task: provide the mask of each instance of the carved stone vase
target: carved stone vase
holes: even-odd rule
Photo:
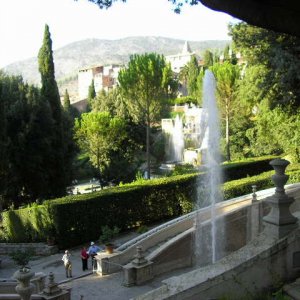
[[[22,300],[30,300],[34,289],[34,285],[30,283],[31,278],[33,278],[35,274],[34,272],[33,272],[28,268],[25,267],[20,269],[14,273],[13,278],[17,280],[18,281],[18,285],[16,287],[16,291],[20,296]]]
[[[297,218],[291,214],[290,209],[290,205],[294,202],[294,198],[287,196],[285,192],[284,186],[288,180],[289,176],[285,174],[285,170],[289,163],[287,160],[281,159],[275,159],[270,162],[275,171],[275,174],[271,178],[276,187],[275,194],[267,198],[266,202],[271,206],[271,212],[263,218],[265,222],[277,225],[277,226],[281,226],[293,224],[297,223]]]

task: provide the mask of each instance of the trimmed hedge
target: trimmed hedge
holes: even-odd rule
[[[188,174],[137,183],[108,189],[88,194],[67,196],[59,199],[45,201],[42,205],[37,205],[17,210],[10,210],[2,213],[3,217],[3,225],[6,239],[12,242],[19,242],[42,241],[54,234],[60,249],[81,244],[90,240],[99,239],[101,228],[106,225],[119,227],[123,231],[141,225],[148,225],[158,222],[162,222],[189,212],[193,209],[194,203],[197,196],[197,182],[203,179],[203,174]],[[273,186],[271,178],[275,171],[271,171],[258,175],[224,183],[224,200],[251,193],[253,184],[257,185],[257,190],[268,188]],[[300,169],[292,169],[287,172],[290,176],[289,183],[300,182]]]
[[[276,158],[280,158],[277,156],[263,156],[265,157],[260,157],[233,163],[227,163],[222,165],[224,179],[223,181],[225,182],[238,179],[245,178],[245,177],[258,175],[264,172],[268,171],[273,170],[272,166],[270,165],[270,161]]]
[[[38,210],[36,214],[41,216],[40,209],[43,213],[46,220],[50,219],[52,223],[48,226],[55,229],[55,236],[59,247],[62,248],[77,245],[92,239],[98,239],[100,235],[100,229],[105,225],[118,227],[123,231],[141,224],[148,225],[156,222],[170,219],[191,211],[195,192],[195,175],[186,175],[173,178],[167,178],[160,180],[148,181],[148,184],[143,184],[139,186],[128,186],[113,188],[89,194],[70,196],[53,200],[45,201],[43,205],[11,211],[3,212],[3,225],[8,239],[12,242],[21,242],[33,240],[44,240],[49,231],[48,228],[37,229],[37,222],[33,218],[32,227],[28,221],[33,214],[32,210]],[[22,227],[27,229],[19,231]]]
[[[259,175],[245,178],[224,183],[223,187],[224,193],[224,200],[226,200],[247,194],[252,193],[252,185],[256,185],[257,190],[261,190],[269,188],[274,187],[271,177],[274,173],[274,171],[268,171],[270,172],[265,172]],[[287,170],[286,174],[290,176],[287,184],[290,184],[300,182],[300,169],[296,170]]]

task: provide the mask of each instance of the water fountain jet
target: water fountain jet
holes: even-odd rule
[[[183,158],[184,143],[183,128],[182,120],[178,114],[175,119],[172,135],[172,158],[173,162],[182,162]]]
[[[217,234],[217,221],[215,209],[215,204],[223,200],[220,189],[221,180],[220,159],[220,136],[219,115],[215,96],[216,84],[213,73],[208,69],[205,73],[203,84],[203,113],[200,126],[201,129],[199,142],[203,150],[203,143],[206,142],[206,148],[204,151],[202,160],[207,170],[204,176],[204,180],[199,183],[198,195],[197,200],[196,209],[199,209],[205,203],[210,205],[211,209],[211,260],[214,264],[219,256],[217,252],[217,242],[216,238]],[[196,265],[201,258],[203,256],[200,249],[204,239],[201,236],[201,223],[196,213],[195,224],[195,261]],[[218,219],[218,224],[221,222]]]

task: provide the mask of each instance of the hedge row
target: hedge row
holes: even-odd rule
[[[272,166],[270,165],[270,161],[276,158],[278,158],[278,156],[265,156],[263,157],[255,158],[239,162],[231,163],[227,163],[222,166],[224,179],[224,182],[230,181],[247,177],[252,176],[258,175],[264,172],[268,171],[273,170]]]
[[[70,196],[45,202],[41,205],[36,205],[22,209],[3,212],[3,224],[6,239],[12,242],[43,241],[49,236],[54,235],[59,247],[64,248],[81,244],[92,239],[98,239],[101,232],[101,227],[105,225],[112,226],[118,226],[122,232],[142,224],[147,225],[168,220],[191,211],[197,196],[197,181],[203,179],[203,174],[189,174],[142,182],[138,184],[118,187],[87,194]],[[271,171],[260,175],[224,183],[224,200],[251,193],[253,184],[257,185],[258,190],[272,187],[271,175],[275,172]],[[300,170],[296,169],[288,172],[290,176],[289,183],[300,182]]]
[[[245,178],[224,183],[223,187],[224,195],[224,200],[226,200],[250,193],[252,192],[252,186],[255,185],[257,190],[261,190],[269,188],[274,187],[271,177],[274,173],[274,171],[268,171],[270,172],[265,172],[259,175]],[[287,183],[288,184],[300,182],[300,169],[296,170],[291,170],[286,172],[287,175],[289,175],[289,179]]]
[[[29,207],[17,210],[11,210],[3,213],[3,225],[5,229],[6,238],[13,242],[22,242],[32,240],[37,241],[44,240],[54,230],[56,240],[60,248],[78,245],[92,239],[98,239],[101,232],[101,227],[105,225],[119,227],[123,232],[140,224],[148,225],[159,221],[159,222],[170,219],[191,211],[192,207],[191,201],[194,197],[195,191],[195,175],[185,175],[174,178],[167,178],[160,180],[155,180],[155,183],[138,186],[113,188],[94,193],[81,195],[75,195],[49,201],[45,201],[43,205]],[[43,220],[51,220],[50,224]]]

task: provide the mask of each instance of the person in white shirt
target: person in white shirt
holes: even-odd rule
[[[62,260],[64,263],[65,270],[66,272],[66,276],[67,278],[72,277],[72,263],[70,257],[71,255],[69,251],[67,250],[65,250],[65,254],[63,255]]]

